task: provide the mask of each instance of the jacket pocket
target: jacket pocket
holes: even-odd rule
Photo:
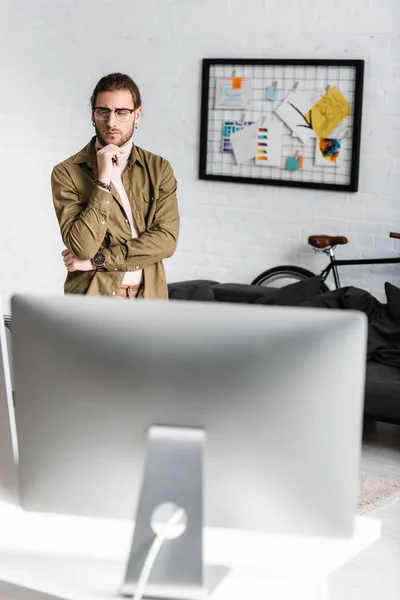
[[[157,203],[157,199],[154,194],[143,193],[143,199],[144,217],[147,231],[151,226],[153,222],[156,213]]]

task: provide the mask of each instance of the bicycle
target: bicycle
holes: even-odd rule
[[[308,237],[308,243],[313,247],[316,252],[323,252],[330,257],[330,263],[320,272],[321,282],[321,291],[326,292],[331,290],[325,282],[327,278],[332,271],[334,281],[336,289],[341,288],[338,267],[352,265],[391,264],[400,264],[400,257],[395,258],[357,259],[337,260],[335,254],[336,245],[343,245],[348,243],[348,239],[344,236],[312,235]],[[251,285],[279,287],[314,277],[316,274],[309,270],[301,267],[290,265],[282,265],[267,270],[260,274],[253,281]],[[389,237],[393,238],[400,239],[400,233],[394,232],[390,232]]]

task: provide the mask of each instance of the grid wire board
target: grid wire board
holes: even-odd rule
[[[249,62],[239,58],[233,61],[205,59],[203,63],[203,80],[200,167],[200,178],[275,185],[329,189],[344,191],[356,191],[358,186],[359,153],[363,70],[363,61],[313,61],[281,60],[277,61],[257,59]],[[284,123],[281,150],[281,167],[256,164],[255,159],[237,165],[234,152],[222,152],[224,125],[225,121],[241,121],[245,113],[245,121],[255,122],[263,117],[267,117],[267,122],[282,121],[274,112],[294,88],[297,81],[299,90],[324,94],[328,85],[337,87],[351,105],[352,113],[346,119],[346,137],[341,140],[340,166],[321,166],[315,164],[316,137],[304,143],[292,134],[292,130]],[[215,108],[217,79],[225,77],[230,78],[234,75],[251,80],[251,103],[247,109]],[[303,156],[303,168],[289,171],[286,167],[288,157],[294,156],[297,152]],[[266,100],[266,88],[276,81],[279,94],[277,101]]]

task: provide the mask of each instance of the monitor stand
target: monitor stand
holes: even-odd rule
[[[203,473],[206,432],[200,429],[154,426],[149,429],[145,470],[136,514],[134,534],[125,579],[122,589],[123,596],[133,596],[137,590],[139,580],[148,555],[156,536],[151,523],[153,512],[166,503],[172,503],[175,507],[184,509],[187,520],[187,527],[180,536],[163,542],[149,576],[143,597],[164,600],[205,600],[211,588],[215,588],[229,570],[223,567],[213,567],[205,573],[203,562]]]

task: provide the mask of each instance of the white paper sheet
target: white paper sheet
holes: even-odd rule
[[[284,123],[292,130],[294,135],[300,139],[305,144],[309,139],[317,137],[316,134],[307,122],[304,115],[312,108],[317,100],[319,95],[319,91],[301,91],[297,90],[291,92],[280,105],[275,112]]]
[[[258,130],[264,118],[261,118],[252,125],[244,128],[237,132],[232,134],[230,138],[237,164],[242,164],[250,160],[255,158],[257,149],[257,140]]]

